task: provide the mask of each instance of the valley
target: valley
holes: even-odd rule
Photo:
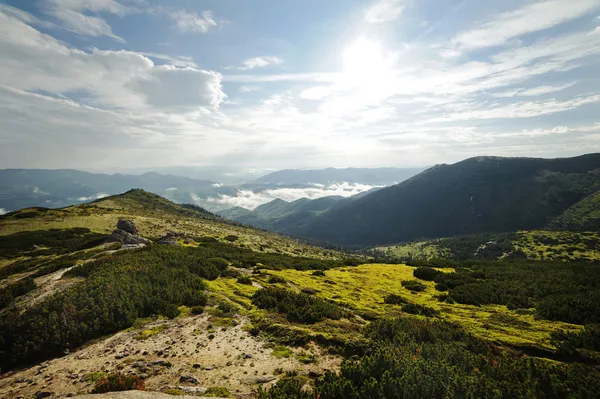
[[[274,200],[251,211],[241,208],[219,213],[235,220],[231,221],[195,205],[179,204],[140,189],[63,208],[29,207],[0,216],[0,368],[0,398],[72,397],[89,393],[139,389],[174,396],[280,399],[337,398],[444,397],[448,391],[468,397],[592,397],[600,389],[599,302],[600,298],[600,237],[597,230],[596,157],[566,161],[549,181],[546,172],[538,172],[542,182],[535,201],[549,201],[541,219],[530,228],[495,232],[493,207],[487,225],[463,225],[476,232],[388,245],[370,246],[371,239],[356,247],[325,243],[294,233],[386,194],[415,183],[407,182],[353,198],[331,197],[290,201]],[[510,208],[513,196],[495,202],[499,214]],[[413,178],[422,185],[436,169]]]

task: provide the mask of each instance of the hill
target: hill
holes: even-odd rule
[[[484,397],[501,392],[503,397],[593,397],[600,389],[598,329],[600,288],[600,270],[595,264],[507,259],[498,262],[453,260],[442,264],[424,261],[417,268],[404,264],[360,264],[363,259],[300,244],[294,240],[230,223],[198,207],[176,204],[142,190],[131,190],[127,193],[61,209],[33,208],[13,212],[0,219],[0,397],[64,397],[117,390],[142,389],[173,395],[270,399],[307,399],[316,396],[306,390],[316,390],[322,399],[351,397],[370,399],[373,392],[409,392],[416,398],[455,396]],[[142,243],[113,242],[115,225]],[[295,207],[317,212],[321,208],[310,201],[296,201]],[[550,246],[554,243],[539,235],[534,242]],[[473,243],[456,243],[468,254]],[[593,237],[581,236],[579,240],[593,242]],[[280,206],[265,209],[281,212]]]
[[[219,215],[227,219],[247,225],[271,231],[282,233],[287,233],[295,230],[309,223],[315,217],[339,205],[356,197],[347,198],[339,196],[329,196],[315,199],[302,198],[294,201],[288,202],[281,199],[276,199],[268,203],[259,206],[252,211],[238,207],[219,212]]]
[[[341,182],[356,183],[374,185],[386,185],[399,183],[421,172],[425,168],[327,168],[325,169],[307,170],[291,169],[274,172],[258,178],[253,182],[264,184],[321,184],[326,185],[335,182]]]
[[[554,220],[551,224],[551,227],[559,229],[575,230],[580,231],[591,230],[596,231],[600,230],[600,191],[585,198],[568,209]]]
[[[380,190],[340,206],[311,220],[309,224],[289,233],[315,240],[347,245],[371,245],[402,242],[423,238],[432,238],[486,232],[505,232],[543,227],[567,209],[600,188],[600,154],[591,154],[573,158],[551,159],[484,157],[473,158],[451,165],[438,165],[400,184]]]
[[[171,175],[163,175],[151,172],[139,175],[112,174],[114,175],[89,173],[76,170],[9,169],[0,170],[0,207],[9,210],[15,210],[33,206],[56,207],[62,207],[124,192],[135,187],[166,196],[177,202],[188,202],[192,201],[190,194],[205,196],[215,193],[214,182]]]

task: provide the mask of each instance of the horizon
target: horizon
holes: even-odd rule
[[[69,0],[0,0],[0,73],[0,168],[85,169],[135,168],[140,164],[221,166],[242,169],[278,170],[294,168],[317,169],[338,165],[349,167],[419,167],[454,162],[480,155],[556,158],[600,151],[598,110],[600,101],[600,0],[511,0],[492,5],[466,0],[339,0],[292,3],[269,0],[256,4],[207,0],[201,3],[178,0],[95,0],[84,2]]]

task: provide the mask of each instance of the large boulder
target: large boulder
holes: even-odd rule
[[[151,241],[147,239],[140,236],[135,235],[121,229],[116,229],[107,237],[106,241],[107,243],[114,242],[120,242],[124,244],[144,244],[148,245],[151,244]]]
[[[117,224],[117,229],[119,229],[129,233],[133,235],[137,235],[138,234],[138,230],[136,226],[134,221],[130,220],[122,219],[120,219]]]

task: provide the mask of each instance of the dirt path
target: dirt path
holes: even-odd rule
[[[51,392],[57,397],[88,393],[94,386],[89,380],[91,373],[111,373],[119,371],[138,375],[146,379],[146,388],[151,391],[160,391],[168,387],[181,387],[190,392],[202,393],[205,388],[212,386],[225,386],[240,399],[255,391],[259,385],[272,383],[277,380],[281,371],[295,371],[320,374],[325,369],[338,369],[340,361],[339,357],[319,356],[318,364],[304,364],[294,357],[286,358],[274,358],[264,343],[246,333],[242,327],[248,320],[237,318],[240,324],[235,327],[217,327],[209,332],[209,315],[197,316],[152,322],[141,329],[121,332],[61,358],[52,360],[29,369],[0,375],[0,399],[33,398],[37,392]],[[312,352],[319,354],[316,346]]]

